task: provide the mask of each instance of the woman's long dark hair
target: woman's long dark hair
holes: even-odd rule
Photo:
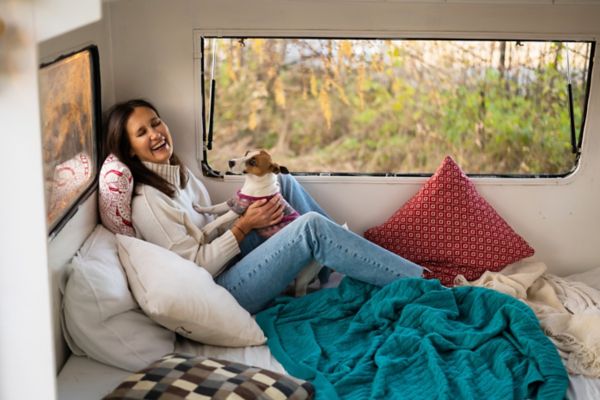
[[[172,198],[176,195],[176,187],[160,176],[146,167],[137,156],[132,155],[130,142],[126,127],[128,121],[135,108],[142,107],[148,108],[152,110],[160,117],[158,111],[154,105],[147,101],[142,99],[134,99],[116,104],[109,111],[106,120],[106,148],[108,153],[112,153],[121,161],[129,167],[133,176],[135,184],[144,184],[149,185],[159,190]],[[171,165],[180,165],[180,182],[181,188],[185,188],[188,179],[185,166],[174,153],[169,160]]]

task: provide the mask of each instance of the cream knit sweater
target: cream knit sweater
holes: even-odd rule
[[[144,165],[174,185],[177,189],[175,197],[171,198],[153,187],[141,184],[136,187],[136,194],[132,201],[132,221],[137,234],[143,239],[168,249],[204,268],[214,276],[218,275],[232,258],[240,252],[237,240],[229,229],[218,236],[218,232],[209,237],[201,229],[214,218],[208,215],[198,213],[193,208],[193,203],[204,205],[211,205],[210,198],[204,185],[188,170],[188,183],[184,189],[180,188],[179,166],[144,162]]]

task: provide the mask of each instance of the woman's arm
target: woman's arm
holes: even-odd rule
[[[172,251],[184,258],[194,262],[208,271],[214,276],[218,275],[231,259],[240,252],[237,239],[230,230],[225,231],[222,235],[209,242],[202,232],[200,228],[193,223],[186,210],[179,205],[172,199],[153,188],[144,185],[139,188],[140,194],[133,199],[132,212],[132,218],[136,231],[141,235],[143,239]]]

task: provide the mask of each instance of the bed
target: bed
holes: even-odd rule
[[[585,363],[574,363],[568,344],[557,335],[545,335],[538,322],[539,317],[547,334],[555,313],[527,297],[529,286],[546,288],[534,283],[545,272],[539,268],[522,280],[525,267],[515,264],[535,252],[477,191],[474,185],[450,157],[446,157],[434,175],[384,223],[365,231],[366,239],[428,268],[426,276],[438,280],[408,279],[378,288],[348,279],[333,279],[328,290],[319,290],[301,298],[280,297],[274,305],[253,318],[203,269],[169,251],[136,238],[127,219],[131,198],[132,180],[124,182],[125,191],[108,190],[114,182],[100,180],[99,207],[102,225],[97,225],[65,269],[62,291],[61,330],[72,355],[58,376],[59,398],[99,398],[118,386],[117,398],[133,387],[144,387],[135,371],[154,377],[166,370],[181,368],[181,363],[202,369],[209,363],[234,374],[233,380],[247,382],[250,373],[261,377],[263,386],[250,388],[256,395],[281,389],[280,397],[308,398],[306,388],[316,389],[316,399],[355,398],[485,398],[562,398],[566,391],[571,398],[593,398],[599,386],[597,369],[586,370]],[[212,369],[195,380],[190,389],[211,397],[216,387],[223,388],[227,379],[215,381]],[[108,157],[101,171],[128,171],[119,161]],[[574,279],[600,283],[600,269]],[[501,272],[508,264],[518,271],[507,278]],[[462,276],[461,287],[451,288],[458,273]],[[598,302],[582,302],[597,311]],[[569,301],[555,296],[554,303]],[[174,388],[157,381],[155,386]],[[563,364],[573,373],[568,376]]]
[[[69,358],[58,376],[58,399],[97,399],[107,394],[135,371],[166,353],[172,352],[197,355],[250,365],[283,374],[289,373],[297,378],[311,379],[311,375],[297,369],[300,364],[298,354],[310,353],[314,348],[308,347],[306,340],[293,344],[297,350],[283,349],[290,343],[282,343],[279,339],[288,335],[279,335],[287,329],[297,329],[297,338],[313,338],[312,333],[303,331],[308,326],[326,326],[324,320],[310,320],[316,315],[326,316],[333,310],[344,310],[344,318],[329,318],[332,332],[350,331],[364,336],[365,343],[372,343],[378,340],[374,329],[349,330],[346,324],[348,315],[360,315],[362,306],[379,293],[380,300],[396,299],[386,309],[398,311],[400,303],[422,305],[426,310],[439,303],[439,296],[432,293],[437,292],[442,296],[447,296],[450,291],[435,281],[416,280],[402,282],[404,286],[395,288],[396,295],[410,293],[417,297],[399,299],[368,286],[345,279],[332,291],[320,290],[301,299],[292,301],[288,298],[281,298],[275,306],[258,315],[256,319],[272,341],[269,345],[261,345],[229,347],[205,345],[172,333],[163,327],[149,321],[130,297],[125,304],[121,296],[131,295],[126,274],[118,259],[114,236],[99,224],[78,252],[79,265],[69,264],[68,277],[62,287],[63,295],[62,322],[65,338],[73,354]],[[78,332],[95,343],[87,343],[74,339],[73,334],[78,335],[77,328],[67,319],[77,319],[79,324],[91,324],[76,313],[69,316],[73,303],[85,304],[81,297],[72,296],[95,293],[87,299],[97,304],[107,305],[107,301],[100,298],[102,285],[111,286],[106,294],[115,307],[112,315],[105,309],[96,314],[102,320],[100,325],[91,325],[89,331]],[[573,399],[584,399],[597,398],[600,391],[600,380],[571,373],[568,377],[567,397]],[[103,326],[115,330],[110,324],[120,320],[119,324],[123,325],[123,314],[129,314],[129,324],[123,327],[121,342],[126,337],[139,348],[135,348],[135,358],[125,353],[131,349],[122,351],[111,341],[98,345],[98,338],[93,338],[93,334],[100,334]],[[567,384],[556,367],[556,358],[549,355],[540,358],[543,371],[550,376],[546,390],[550,393],[563,392]],[[470,293],[464,298],[474,297],[469,301],[481,301],[482,297],[496,299],[499,312],[506,317],[509,313],[503,305],[509,297],[489,289],[465,287],[463,293]],[[573,277],[600,286],[600,271],[595,271]],[[78,276],[86,276],[82,281],[95,285],[92,291],[83,286],[74,292],[67,282],[76,280]],[[103,271],[110,280],[109,285],[96,275],[82,274],[81,265],[91,266],[94,271]],[[525,304],[515,300],[512,304],[516,315],[533,315]],[[279,331],[273,327],[285,319],[297,322]],[[547,345],[540,348],[531,347],[529,355],[541,354],[549,350]],[[319,388],[324,388],[312,377],[313,382],[317,388],[317,398],[335,398],[328,396],[319,396]],[[349,308],[351,298],[357,298],[363,296],[362,300],[355,303],[356,310]],[[353,344],[357,336],[345,338],[347,344]],[[318,346],[338,346],[339,342],[323,343]],[[338,274],[330,286],[335,286],[340,280]],[[367,309],[362,310],[363,315],[375,315]],[[345,385],[342,378],[340,387],[352,388],[352,384]],[[543,342],[546,338],[534,337],[534,342]],[[482,326],[490,326],[490,321],[480,321]],[[319,314],[314,312],[318,305],[323,308]],[[521,341],[518,346],[526,347],[531,345]],[[379,304],[373,309],[381,310],[386,308]],[[90,308],[79,311],[91,315]],[[458,330],[456,337],[467,336]],[[394,376],[392,371],[385,379],[389,380]],[[422,393],[416,392],[415,398],[422,398]],[[404,333],[402,338],[415,341]],[[140,325],[138,318],[144,318],[144,325]],[[331,359],[337,366],[341,359]],[[284,308],[291,305],[292,309],[282,312]],[[286,356],[294,356],[291,363]],[[322,363],[322,368],[333,368]],[[350,394],[339,398],[352,398]],[[337,354],[335,347],[331,354]],[[298,346],[303,346],[297,354]],[[399,341],[398,337],[389,339]]]

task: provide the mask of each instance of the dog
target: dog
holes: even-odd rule
[[[228,160],[229,171],[236,174],[243,174],[245,178],[242,188],[228,201],[211,206],[204,206],[194,205],[194,209],[198,212],[219,215],[216,219],[204,226],[203,231],[208,236],[217,229],[223,226],[230,226],[239,216],[243,214],[250,204],[261,199],[269,199],[281,193],[276,174],[289,174],[289,170],[284,166],[279,165],[273,161],[271,155],[266,151],[262,149],[247,152],[243,157]],[[295,281],[293,291],[295,296],[300,296],[306,294],[308,286],[316,277],[322,267],[314,260],[300,272]],[[269,238],[301,215],[289,205],[285,199],[281,198],[284,208],[284,215],[282,220],[274,225],[257,229],[257,233],[264,238]]]

